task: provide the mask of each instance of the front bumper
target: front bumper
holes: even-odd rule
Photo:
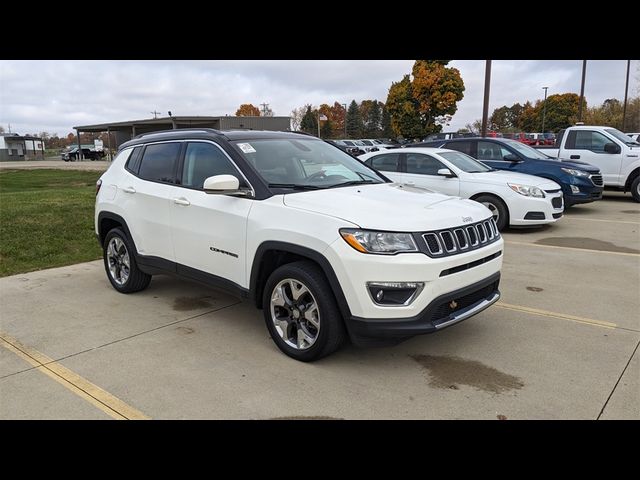
[[[496,302],[500,298],[499,283],[501,273],[497,272],[489,277],[473,284],[445,294],[434,299],[417,315],[407,318],[397,318],[390,321],[386,320],[367,319],[353,316],[345,322],[353,343],[360,346],[382,345],[398,343],[415,335],[432,333],[460,322],[477,314]]]
[[[516,201],[511,201],[508,205],[510,216],[510,226],[539,225],[553,223],[562,217],[564,211],[563,194],[561,190],[550,193],[545,189],[545,198],[527,197],[520,196],[515,198]],[[553,202],[560,206],[554,207]]]
[[[563,185],[563,190],[565,207],[577,204],[588,203],[602,199],[603,187],[594,185],[590,179],[572,177],[572,184],[580,189],[580,193],[573,193],[568,185]]]

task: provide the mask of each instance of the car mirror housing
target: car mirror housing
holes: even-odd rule
[[[439,176],[443,176],[448,178],[452,178],[456,176],[450,169],[446,168],[442,168],[437,171],[437,173]]]

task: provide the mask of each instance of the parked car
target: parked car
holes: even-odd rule
[[[354,154],[352,153],[360,149],[358,149],[354,147],[350,147],[342,143],[339,143],[339,141],[333,140],[323,140],[326,142],[336,147],[349,154]]]
[[[88,159],[93,161],[98,160],[104,157],[105,153],[102,151],[98,151],[87,148],[82,148],[82,155],[84,159]],[[79,160],[79,151],[78,147],[74,147],[61,153],[61,157],[65,162]]]
[[[565,209],[576,204],[593,202],[602,198],[603,184],[602,176],[598,167],[576,160],[564,160],[552,159],[541,151],[514,140],[493,138],[474,138],[472,139],[457,139],[441,142],[431,142],[428,146],[452,149],[466,153],[489,166],[496,169],[529,174],[549,179],[559,184],[563,192]]]
[[[353,155],[357,155],[365,153],[365,150],[361,148],[352,140],[342,140],[334,140],[331,142],[335,142],[336,146],[343,147],[347,148],[347,152]]]
[[[640,203],[640,144],[615,128],[610,127],[578,125],[559,132],[555,148],[546,148],[539,150],[547,155],[557,158],[568,158],[573,161],[586,162],[601,169],[604,186],[614,188],[631,193],[634,200]]]
[[[499,230],[502,230],[508,226],[537,225],[553,223],[563,216],[563,197],[560,185],[547,179],[519,173],[494,170],[463,153],[454,150],[414,147],[391,152],[368,153],[357,158],[368,165],[381,171],[392,180],[409,185],[427,188],[437,192],[471,199],[484,204],[492,213]]]
[[[348,335],[356,344],[395,343],[415,335],[435,332],[469,318],[498,300],[503,241],[488,209],[481,204],[394,183],[361,162],[317,138],[289,132],[239,130],[226,132],[201,128],[148,133],[123,144],[111,167],[98,179],[95,212],[95,232],[102,247],[106,276],[115,290],[125,294],[147,289],[154,274],[168,273],[203,282],[248,298],[263,311],[268,331],[279,350],[300,361],[313,361],[338,349]]]

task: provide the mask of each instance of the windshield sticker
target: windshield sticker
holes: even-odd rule
[[[238,143],[238,147],[245,153],[256,153],[256,150],[248,143]]]

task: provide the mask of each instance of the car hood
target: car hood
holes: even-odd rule
[[[480,203],[437,193],[421,188],[404,186],[398,183],[386,183],[374,185],[363,185],[286,194],[283,201],[286,206],[328,215],[345,220],[362,228],[392,231],[421,231],[442,229],[482,220],[491,216],[490,211]]]
[[[599,173],[599,168],[591,164],[577,160],[575,160],[559,159],[561,160],[553,159],[546,160],[542,159],[531,159],[548,165],[558,167],[571,168],[583,170],[592,173]]]
[[[557,189],[561,188],[558,184],[550,180],[532,175],[515,172],[497,170],[489,172],[471,173],[463,174],[462,181],[469,180],[475,183],[479,183],[491,185],[506,186],[506,183],[513,183],[532,186],[536,186],[544,190]]]

